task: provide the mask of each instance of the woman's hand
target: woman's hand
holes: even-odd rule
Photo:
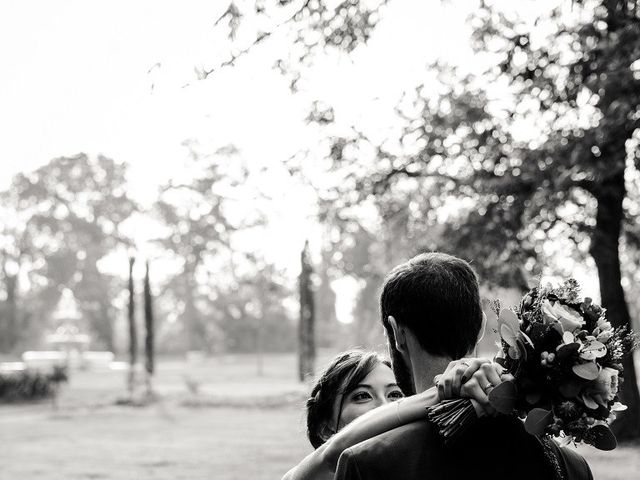
[[[478,358],[467,358],[451,362],[443,374],[437,377],[438,393],[439,400],[463,397],[473,399],[485,413],[493,414],[495,410],[489,405],[488,395],[493,388],[502,382],[513,378],[512,376],[504,373],[504,368],[488,359]]]

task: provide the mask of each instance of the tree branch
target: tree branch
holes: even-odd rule
[[[299,14],[303,12],[305,8],[307,8],[311,0],[305,0],[293,13],[284,20],[274,26],[270,31],[260,33],[252,43],[245,48],[234,54],[227,60],[221,63],[218,67],[207,70],[207,69],[195,69],[199,80],[203,80],[207,78],[216,71],[226,67],[234,65],[237,60],[248,53],[255,47],[273,35],[279,28],[293,20]],[[218,25],[222,19],[229,13],[229,8],[215,23],[214,27]]]

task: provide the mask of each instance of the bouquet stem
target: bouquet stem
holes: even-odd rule
[[[436,425],[441,436],[444,438],[445,444],[449,444],[454,441],[463,432],[476,421],[478,417],[475,409],[469,399],[457,399],[453,400],[446,400],[442,401],[436,405],[427,408],[427,418]]]

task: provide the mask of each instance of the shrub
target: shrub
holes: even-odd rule
[[[67,381],[67,373],[65,367],[54,367],[53,371],[46,373],[39,371],[0,372],[0,402],[14,402],[45,399],[53,397],[56,393],[57,387],[59,383]]]

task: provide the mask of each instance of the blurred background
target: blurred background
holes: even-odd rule
[[[513,306],[530,286],[575,277],[593,300],[603,303],[614,326],[640,326],[640,6],[636,1],[608,0],[469,1],[371,0],[256,0],[100,2],[27,0],[0,4],[0,166],[0,478],[279,478],[312,449],[305,438],[303,406],[312,378],[335,353],[354,346],[386,351],[378,310],[378,292],[385,274],[395,265],[422,251],[441,250],[470,260],[480,276],[485,305],[496,299]],[[597,478],[630,478],[640,467],[640,402],[632,359],[626,363],[623,400],[630,408],[614,428],[623,444],[611,453],[581,447]],[[490,356],[495,349],[494,316],[487,307],[490,324],[479,352]]]

